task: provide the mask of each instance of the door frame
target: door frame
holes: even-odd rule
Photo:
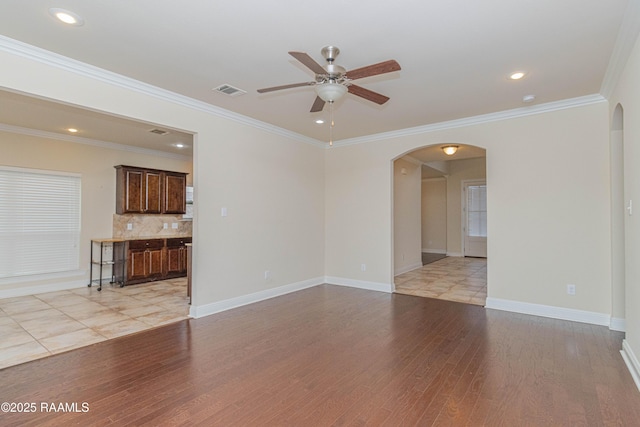
[[[486,185],[486,179],[469,179],[467,180],[461,180],[461,196],[462,200],[461,206],[462,210],[461,215],[461,247],[462,257],[465,258],[466,246],[466,239],[467,215],[467,192],[465,191],[466,187],[476,185]]]

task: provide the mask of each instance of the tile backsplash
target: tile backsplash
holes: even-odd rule
[[[126,214],[122,215],[114,214],[113,219],[113,238],[148,238],[185,237],[192,236],[192,221],[184,220],[182,215],[146,215]],[[131,224],[131,230],[127,229],[129,224]],[[178,228],[173,228],[175,223]],[[164,224],[167,224],[167,228],[164,228]]]

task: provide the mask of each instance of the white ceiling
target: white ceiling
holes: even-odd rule
[[[328,127],[313,123],[319,117],[327,118],[329,108],[320,113],[309,113],[315,94],[311,86],[258,95],[259,88],[314,80],[313,73],[286,53],[290,51],[307,51],[317,62],[324,64],[319,49],[331,43],[342,50],[336,62],[348,70],[391,59],[398,61],[403,70],[355,81],[359,85],[390,97],[390,101],[381,106],[348,94],[336,103],[334,140],[341,140],[523,107],[522,96],[536,95],[533,105],[599,93],[629,0],[483,0],[398,0],[394,2],[364,0],[309,2],[294,0],[237,0],[226,2],[199,0],[184,2],[164,0],[1,0],[0,5],[0,35],[38,47],[322,141],[328,140]],[[53,19],[48,12],[49,7],[65,8],[83,16],[85,23],[79,27],[68,27]],[[9,111],[0,103],[0,122],[20,126],[33,126],[28,118],[5,114]],[[222,84],[229,84],[248,92],[242,96],[230,97],[211,90]],[[67,125],[45,122],[42,114],[35,116],[45,130],[55,132]],[[507,76],[518,69],[528,73],[521,81],[510,81]],[[166,150],[166,140],[158,143],[158,149]]]
[[[151,150],[164,152],[179,156],[192,157],[193,136],[189,134],[165,127],[141,122],[41,99],[7,91],[0,91],[0,129],[22,132],[38,131],[43,136],[59,137],[66,140],[96,144],[116,144],[136,147],[145,150]],[[158,130],[169,133],[162,135],[151,132],[151,130]],[[68,128],[77,129],[77,133],[69,133]],[[179,148],[175,144],[183,144],[184,148]]]

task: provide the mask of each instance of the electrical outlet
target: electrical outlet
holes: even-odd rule
[[[366,271],[367,266],[365,266],[367,265],[363,263],[362,265],[361,263],[361,271],[364,271],[362,272]]]
[[[163,223],[163,229],[166,229],[164,230],[168,229],[168,223]]]
[[[568,284],[567,287],[567,294],[571,295],[575,295],[576,293],[576,286],[573,284]]]
[[[267,269],[264,273],[264,279],[267,280],[271,279],[271,272],[268,270]]]
[[[133,229],[133,225],[132,223],[128,223],[127,226],[127,230],[131,230]]]
[[[172,229],[178,229],[178,223],[172,223]]]

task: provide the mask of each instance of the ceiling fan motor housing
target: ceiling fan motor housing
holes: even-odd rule
[[[336,58],[339,55],[340,51],[338,47],[334,46],[326,46],[322,48],[321,53],[324,58],[325,58],[330,65]]]
[[[330,64],[329,64],[325,66],[325,67],[329,76],[329,79],[336,79],[341,77],[346,73],[346,69],[343,67],[338,65]]]

